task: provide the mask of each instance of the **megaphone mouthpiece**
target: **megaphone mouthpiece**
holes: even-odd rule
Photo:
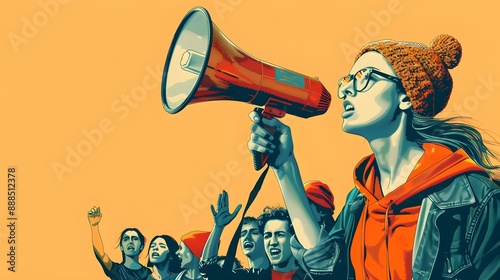
[[[183,70],[191,72],[199,76],[203,69],[203,65],[205,60],[205,55],[202,54],[193,50],[186,50],[182,55],[180,62],[180,65]]]

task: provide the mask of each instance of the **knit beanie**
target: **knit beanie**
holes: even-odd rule
[[[210,233],[211,232],[199,231],[192,231],[182,236],[181,240],[198,259],[201,259],[201,256],[206,243],[209,237]]]
[[[334,201],[334,197],[328,186],[320,181],[315,180],[313,181],[309,181],[304,184],[304,186],[308,199],[315,204],[327,209],[335,210]]]
[[[462,53],[462,49],[458,40],[451,36],[442,34],[433,39],[429,47],[419,43],[411,42],[388,40],[382,40],[369,43],[362,48],[354,60],[356,60],[363,54],[369,51],[376,51],[383,55],[390,64],[400,79],[408,97],[409,97],[414,111],[420,115],[433,117],[444,109],[450,97],[453,83],[452,78],[448,70],[453,68],[459,64]]]

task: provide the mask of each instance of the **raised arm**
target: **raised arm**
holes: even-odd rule
[[[211,205],[211,210],[213,215],[214,221],[213,229],[212,230],[202,253],[201,260],[207,260],[218,255],[219,243],[220,238],[225,227],[228,224],[235,218],[241,208],[242,205],[240,204],[236,207],[233,213],[229,213],[229,200],[227,192],[225,190],[219,195],[217,205],[217,211],[215,210],[213,205]]]
[[[88,219],[91,230],[91,234],[93,249],[96,256],[102,264],[106,269],[110,270],[112,265],[112,261],[105,252],[103,243],[102,239],[100,235],[99,226],[102,217],[102,213],[100,211],[100,207],[94,207],[88,211]]]
[[[314,247],[318,242],[320,231],[320,227],[316,221],[306,195],[297,162],[293,153],[293,143],[290,128],[274,118],[270,120],[263,118],[255,112],[251,112],[249,116],[254,123],[251,128],[252,133],[247,147],[251,150],[271,155],[275,150],[279,153],[274,162],[269,163],[273,170],[278,180],[284,201],[291,218],[296,235],[301,244],[307,249]],[[261,124],[274,128],[276,140]]]

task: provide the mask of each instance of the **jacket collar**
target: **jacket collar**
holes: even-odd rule
[[[431,201],[440,209],[446,209],[460,207],[473,204],[476,200],[471,187],[470,183],[467,179],[465,175],[461,175],[454,178],[451,183],[448,184],[447,187],[442,188],[432,193],[428,196]]]

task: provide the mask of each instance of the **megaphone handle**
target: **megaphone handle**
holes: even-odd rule
[[[271,155],[266,154],[255,151],[252,151],[254,165],[254,169],[258,171],[259,170],[268,163],[268,162],[272,164],[278,153],[278,151],[276,151]],[[275,129],[262,123],[260,125],[267,130],[270,134],[274,136],[275,130]],[[256,108],[253,110],[259,114],[261,118],[265,117],[269,119],[271,118],[269,117],[268,117],[264,114],[262,114],[263,109],[259,108]],[[277,137],[274,138],[277,139]]]

